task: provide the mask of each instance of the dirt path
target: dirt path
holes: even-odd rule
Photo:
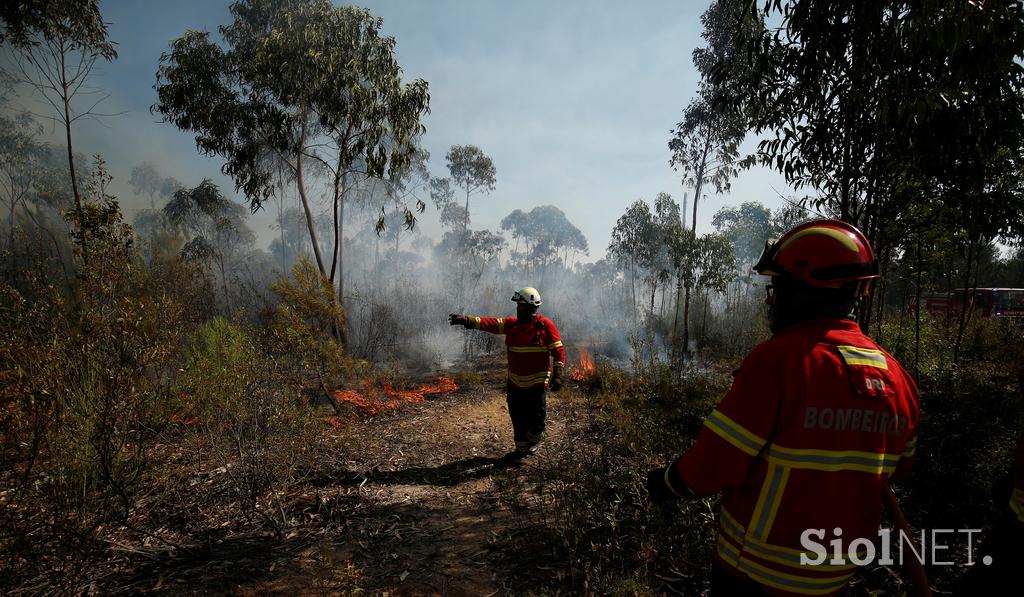
[[[400,412],[372,417],[355,425],[347,435],[351,442],[330,478],[317,480],[316,499],[326,506],[341,504],[343,523],[338,532],[324,537],[329,543],[329,558],[325,554],[325,541],[305,548],[300,555],[308,562],[326,561],[349,562],[354,566],[324,592],[343,594],[345,588],[358,586],[371,595],[491,595],[525,592],[532,580],[522,572],[522,566],[536,567],[536,553],[531,552],[527,533],[502,498],[500,488],[520,485],[506,482],[527,474],[552,452],[546,449],[519,466],[510,466],[501,457],[514,447],[505,398],[502,369],[490,368],[484,372],[485,385],[403,408]],[[302,575],[291,575],[234,589],[235,594],[318,593],[306,567]],[[549,412],[545,444],[550,446],[562,433],[558,395],[548,394]]]

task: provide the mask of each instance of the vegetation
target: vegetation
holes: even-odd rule
[[[768,336],[762,284],[749,272],[766,240],[813,216],[842,218],[866,230],[879,255],[883,275],[871,301],[861,305],[861,326],[911,370],[922,390],[923,417],[917,471],[897,489],[908,517],[919,528],[979,528],[996,519],[987,494],[1006,469],[1024,416],[1016,374],[1024,360],[1020,317],[987,317],[977,301],[930,311],[925,302],[972,288],[1024,287],[1022,163],[1024,10],[1019,2],[713,0],[703,18],[703,46],[692,55],[701,80],[667,141],[684,190],[683,206],[664,192],[623,205],[601,258],[565,205],[537,205],[501,214],[481,199],[497,189],[497,165],[482,147],[452,144],[440,169],[423,146],[430,97],[426,80],[405,81],[383,21],[364,9],[317,0],[236,0],[218,34],[184,31],[158,60],[155,115],[194,137],[199,151],[218,160],[234,190],[149,162],[123,164],[132,193],[116,198],[103,156],[83,157],[72,143],[78,120],[99,115],[93,65],[118,58],[96,1],[66,1],[4,4],[0,40],[12,61],[0,100],[0,542],[0,591],[25,594],[161,591],[178,582],[212,592],[279,581],[287,590],[350,595],[392,590],[412,576],[416,592],[443,592],[459,578],[471,593],[697,594],[706,589],[716,498],[653,507],[646,498],[643,475],[689,447],[743,355]],[[549,437],[539,456],[517,469],[498,459],[510,434],[502,389],[502,338],[455,333],[445,314],[508,315],[511,289],[527,281],[543,291],[544,307],[567,341],[573,382],[551,402]],[[724,196],[741,170],[756,165],[780,171],[793,193],[780,210],[752,201],[716,210],[712,231],[697,231],[697,210],[710,191]],[[873,567],[856,577],[854,595],[899,595],[902,571]],[[967,566],[930,569],[936,590],[956,591]],[[273,206],[273,239],[263,243],[249,212]],[[25,92],[47,105],[45,113],[24,110]],[[442,234],[434,240],[416,224],[430,217]],[[57,141],[46,135],[46,119],[59,124]],[[141,205],[129,224],[123,205]]]

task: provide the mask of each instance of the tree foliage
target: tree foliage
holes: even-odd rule
[[[0,44],[8,43],[17,48],[26,49],[40,44],[41,40],[68,40],[74,44],[74,49],[96,50],[106,61],[116,58],[114,43],[107,39],[107,25],[103,20],[99,8],[99,0],[26,0],[3,3],[0,8],[0,19],[3,23],[3,28],[0,32]]]
[[[170,52],[162,55],[156,86],[158,101],[153,110],[183,130],[194,132],[199,150],[225,159],[222,170],[233,179],[255,211],[275,192],[275,183],[282,166],[295,183],[302,202],[318,268],[338,286],[339,301],[343,294],[341,259],[346,184],[350,176],[382,177],[400,172],[414,152],[416,139],[425,131],[420,119],[428,110],[427,82],[418,79],[404,85],[394,53],[395,39],[381,33],[382,21],[362,8],[333,5],[326,0],[238,0],[230,6],[233,22],[220,28],[223,45],[212,42],[207,32],[190,31],[172,42]],[[329,268],[322,253],[309,197],[307,176],[319,174],[328,188],[331,203],[333,247]]]
[[[524,248],[512,256],[525,265],[528,271],[536,271],[560,260],[565,267],[570,254],[581,253],[585,255],[589,252],[587,240],[579,229],[570,222],[562,210],[552,205],[535,207],[527,213],[517,209],[501,220],[501,229],[509,231],[517,244],[522,243]]]

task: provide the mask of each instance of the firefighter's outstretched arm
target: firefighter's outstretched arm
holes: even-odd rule
[[[468,329],[475,329],[494,334],[505,334],[506,327],[515,323],[516,319],[515,317],[498,318],[473,316],[457,314],[449,314],[449,321],[450,325],[461,325]]]

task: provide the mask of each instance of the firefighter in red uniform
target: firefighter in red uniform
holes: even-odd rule
[[[450,324],[506,336],[505,340],[508,362],[507,403],[514,430],[515,450],[507,455],[510,459],[520,459],[535,452],[544,432],[546,413],[546,390],[559,391],[562,385],[565,360],[565,350],[556,326],[551,320],[537,313],[541,303],[540,293],[534,288],[526,287],[513,294],[512,299],[516,304],[517,317],[495,318],[453,314],[449,316]],[[550,356],[554,361],[553,368]]]
[[[890,476],[907,474],[915,449],[919,407],[917,389],[911,377],[894,358],[863,334],[854,319],[859,300],[870,292],[871,281],[878,277],[876,259],[866,238],[853,226],[837,220],[818,220],[799,225],[774,242],[769,242],[754,271],[770,277],[767,301],[772,338],[753,349],[736,372],[732,387],[705,421],[695,445],[668,467],[651,470],[646,483],[653,502],[723,492],[711,582],[711,595],[843,595],[857,565],[846,555],[841,563],[831,561],[836,540],[847,555],[850,543],[861,538],[877,540],[881,515],[881,493]],[[827,550],[829,557],[816,566],[818,545]]]

